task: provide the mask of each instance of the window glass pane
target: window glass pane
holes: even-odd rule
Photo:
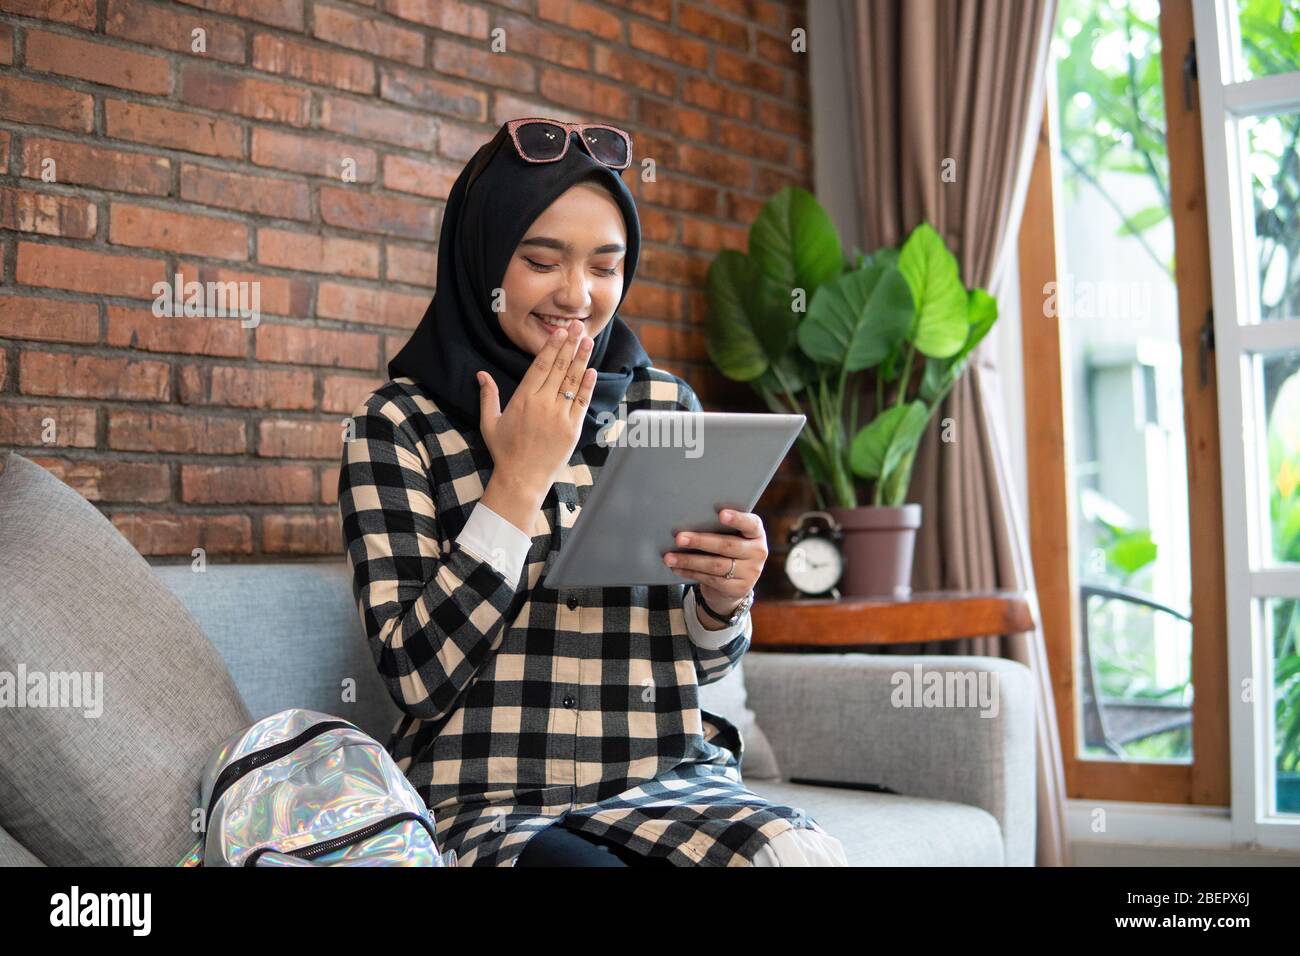
[[[1057,80],[1057,117],[1062,235],[1057,287],[1046,309],[1061,316],[1070,417],[1076,577],[1083,585],[1080,686],[1091,686],[1080,697],[1081,758],[1140,760],[1191,760],[1190,540],[1178,306],[1175,283],[1157,2],[1142,0],[1061,0],[1052,46]]]
[[[1271,562],[1282,563],[1300,562],[1300,351],[1256,356],[1255,368],[1264,410],[1267,485],[1269,497],[1268,505],[1259,509],[1266,521],[1264,540],[1267,544],[1266,553]]]
[[[1262,626],[1266,645],[1271,653],[1273,677],[1269,711],[1273,714],[1274,792],[1273,810],[1277,813],[1300,813],[1300,600],[1268,600],[1263,602]]]
[[[1241,45],[1238,74],[1241,79],[1249,79],[1269,75],[1300,71],[1300,0],[1236,0]]]
[[[1177,614],[1124,591],[1085,585],[1081,595],[1086,627],[1078,667],[1082,704],[1079,751],[1081,757],[1132,759],[1146,761],[1190,761],[1192,751],[1191,624]]]
[[[1253,201],[1254,241],[1247,255],[1248,267],[1253,270],[1253,306],[1262,321],[1300,319],[1300,113],[1244,117],[1240,126],[1244,142],[1247,173],[1250,177]]]

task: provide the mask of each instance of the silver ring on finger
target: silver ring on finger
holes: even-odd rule
[[[724,579],[732,579],[734,576],[736,564],[736,560],[734,557],[732,560],[731,566],[727,573],[724,575]]]
[[[571,400],[575,397],[575,393],[570,391],[562,391],[561,394],[566,400]]]

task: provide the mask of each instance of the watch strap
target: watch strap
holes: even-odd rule
[[[748,594],[737,607],[730,616],[722,616],[709,606],[703,597],[699,582],[692,582],[692,588],[695,593],[696,603],[711,617],[721,623],[730,625],[736,623],[751,603]]]

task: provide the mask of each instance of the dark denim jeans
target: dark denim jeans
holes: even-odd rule
[[[516,866],[641,867],[673,867],[672,863],[665,858],[644,856],[610,840],[570,830],[557,823],[551,825],[530,839],[525,849],[517,859]]]

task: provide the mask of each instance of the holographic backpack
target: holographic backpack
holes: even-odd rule
[[[290,708],[262,719],[226,740],[214,753],[202,774],[199,803],[205,816],[204,834],[178,866],[456,866],[455,850],[438,853],[433,816],[383,746],[350,722],[304,708]]]

